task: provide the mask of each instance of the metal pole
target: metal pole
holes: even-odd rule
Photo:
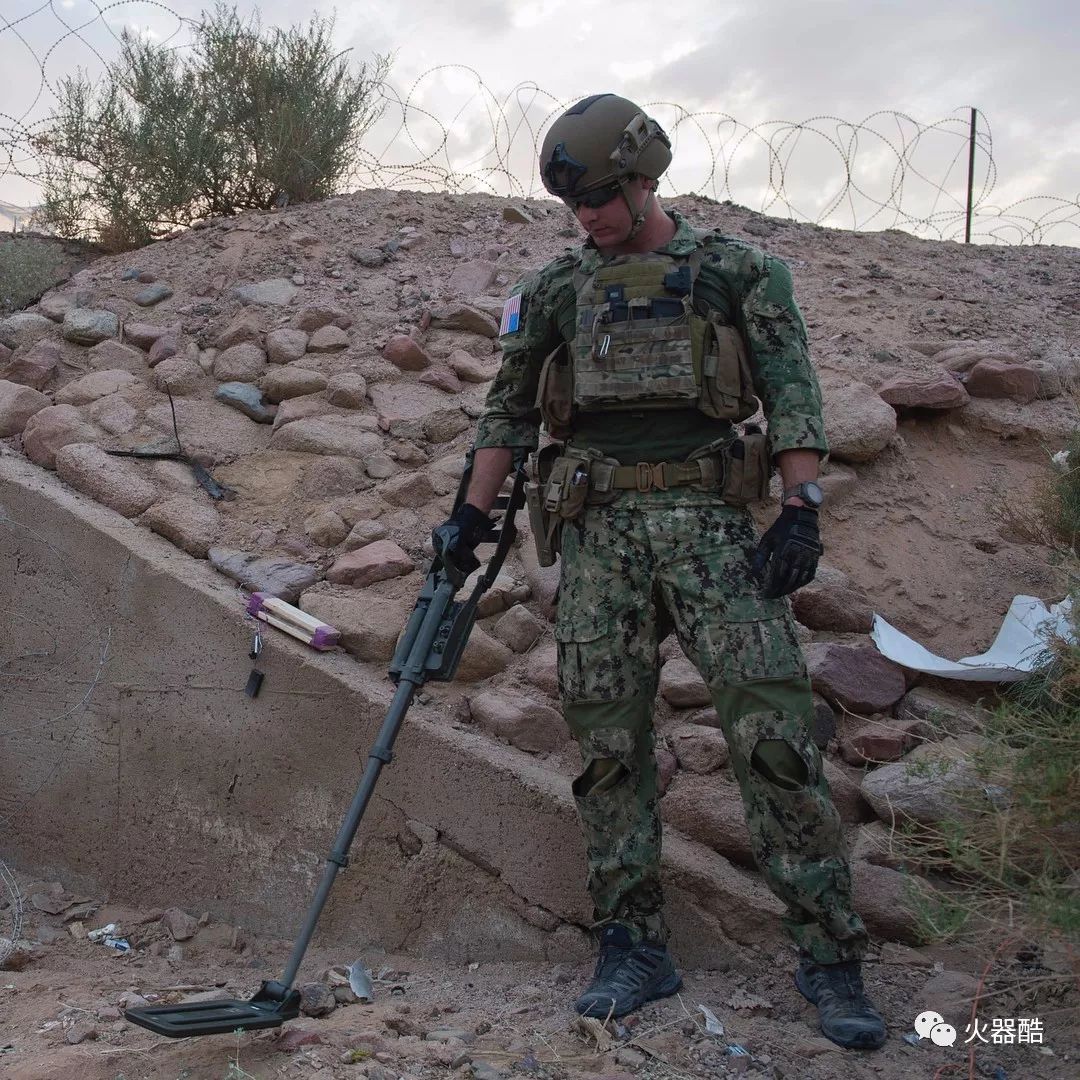
[[[965,235],[965,244],[970,243],[973,208],[973,192],[976,139],[976,115],[977,111],[975,107],[971,107],[970,117],[968,176],[967,201]]]

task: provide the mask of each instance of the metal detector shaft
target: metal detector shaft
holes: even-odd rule
[[[338,872],[348,864],[348,853],[383,766],[392,760],[392,747],[415,692],[426,680],[426,661],[438,632],[444,613],[456,590],[452,582],[444,581],[437,588],[405,664],[402,668],[394,697],[375,743],[370,752],[365,770],[347,815],[338,832],[332,852],[327,857],[324,873],[282,978],[284,987],[292,986]]]

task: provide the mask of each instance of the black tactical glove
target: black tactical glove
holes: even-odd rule
[[[808,584],[815,576],[818,560],[824,550],[820,541],[817,510],[801,506],[790,505],[784,506],[776,521],[762,536],[751,560],[749,574],[762,588],[762,595],[769,600],[782,597]]]
[[[451,570],[461,575],[462,580],[477,569],[480,564],[474,553],[475,547],[481,542],[490,538],[495,529],[495,525],[488,516],[471,504],[465,502],[458,507],[447,521],[432,531],[432,541],[435,552]]]

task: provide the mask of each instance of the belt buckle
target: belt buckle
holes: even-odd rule
[[[668,490],[664,479],[663,470],[663,463],[656,465],[646,462],[639,462],[635,464],[636,476],[636,489],[643,494],[654,488],[661,490]]]

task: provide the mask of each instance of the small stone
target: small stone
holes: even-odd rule
[[[291,1026],[284,1031],[275,1044],[275,1050],[284,1053],[291,1053],[305,1046],[318,1045],[324,1044],[320,1033],[310,1030]]]
[[[673,730],[670,738],[671,746],[680,766],[690,772],[703,775],[714,772],[726,764],[729,758],[729,748],[721,731],[715,728],[698,725],[685,725]]]
[[[494,319],[476,307],[462,302],[454,302],[432,310],[432,326],[439,329],[462,330],[490,338],[495,338],[498,334],[498,326]]]
[[[412,600],[392,600],[364,594],[348,596],[330,592],[307,590],[300,599],[300,609],[339,630],[341,647],[362,661],[383,664],[392,657],[400,631],[412,609]]]
[[[422,472],[413,472],[384,484],[381,493],[384,500],[392,505],[407,508],[417,508],[433,500],[437,495],[427,474]]]
[[[143,307],[149,307],[161,302],[173,296],[173,289],[165,283],[155,283],[139,291],[133,299],[136,304]]]
[[[112,456],[93,444],[72,443],[58,449],[55,456],[55,465],[58,477],[70,486],[128,518],[135,518],[151,506],[158,496],[156,486],[143,476],[135,462]]]
[[[846,645],[832,642],[813,642],[804,647],[804,652],[813,688],[829,700],[852,712],[863,715],[879,712],[888,712],[906,691],[906,681],[902,669],[871,647]]]
[[[385,479],[396,474],[399,470],[397,464],[386,454],[380,451],[376,451],[365,458],[365,472],[371,479]]]
[[[272,423],[276,414],[276,408],[265,403],[262,392],[258,387],[249,383],[234,381],[221,384],[215,393],[215,399],[236,409],[257,423]]]
[[[355,409],[363,408],[367,403],[367,383],[363,376],[357,373],[346,372],[333,377],[328,381],[326,387],[329,403],[340,408]]]
[[[278,597],[288,603],[295,604],[302,592],[315,584],[319,577],[318,571],[310,565],[275,556],[264,557],[230,548],[210,547],[207,553],[208,560],[219,571],[238,582],[244,588],[252,592],[260,592]]]
[[[55,396],[57,404],[68,405],[84,405],[111,394],[136,388],[141,385],[140,381],[127,370],[113,370],[93,372],[65,385]]]
[[[990,359],[982,359],[975,364],[967,375],[966,390],[972,397],[993,398],[1008,398],[1026,405],[1037,399],[1040,386],[1039,374],[1029,366]]]
[[[1032,360],[1027,367],[1036,372],[1038,379],[1037,399],[1046,400],[1057,398],[1065,392],[1061,374],[1052,364],[1041,360]]]
[[[455,266],[445,286],[445,294],[465,300],[484,293],[496,278],[497,269],[493,263],[481,260],[462,262]]]
[[[166,334],[158,338],[150,347],[147,358],[147,363],[151,368],[155,367],[164,360],[177,354],[179,350],[178,340],[173,334]]]
[[[703,679],[691,663],[683,657],[675,657],[664,664],[661,670],[659,690],[664,699],[677,708],[701,707],[711,703],[711,695]]]
[[[455,679],[461,682],[472,682],[487,678],[505,670],[513,660],[514,655],[509,648],[489,635],[479,626],[474,626],[467,645],[462,655]]]
[[[98,1035],[97,1029],[91,1026],[84,1026],[80,1024],[65,1031],[64,1036],[66,1043],[73,1045],[77,1045],[85,1041],[95,1040]]]
[[[504,207],[502,213],[503,220],[508,223],[521,224],[531,224],[533,220],[523,207],[511,204]]]
[[[292,326],[309,334],[324,326],[332,324],[342,329],[348,329],[352,323],[352,317],[341,308],[327,305],[311,305],[301,309],[292,321]]]
[[[422,428],[424,436],[431,442],[440,445],[451,441],[472,426],[472,422],[468,415],[459,408],[448,408],[432,411],[423,419]]]
[[[232,295],[239,299],[242,303],[273,306],[285,306],[291,303],[298,291],[296,286],[286,278],[275,278],[248,285],[236,287],[232,290]]]
[[[164,360],[154,368],[154,385],[162,392],[168,391],[177,396],[191,396],[201,389],[206,381],[206,376],[199,365],[179,356],[174,356]]]
[[[461,392],[463,388],[462,382],[453,372],[446,368],[440,367],[434,367],[420,375],[418,382],[433,386],[449,394],[456,394]]]
[[[302,358],[307,351],[309,336],[307,332],[297,329],[283,328],[272,331],[266,335],[266,349],[269,362],[275,364],[289,364]]]
[[[497,365],[486,365],[464,350],[459,349],[453,351],[448,358],[448,365],[463,382],[474,383],[478,384],[491,381],[497,372]]]
[[[532,647],[544,631],[544,625],[523,605],[518,604],[513,607],[497,621],[492,631],[494,637],[505,644],[516,653],[523,654]]]
[[[141,520],[149,528],[196,558],[205,559],[210,546],[216,539],[220,526],[218,513],[213,507],[189,498],[176,497],[157,504],[148,509]]]
[[[411,337],[407,335],[397,335],[390,338],[382,351],[382,357],[403,371],[421,371],[431,366],[431,360],[420,345]]]
[[[265,317],[261,311],[244,308],[236,315],[215,341],[215,345],[220,351],[240,344],[249,343],[262,348],[265,339],[269,346],[269,336],[265,332]]]
[[[469,698],[469,707],[474,722],[492,734],[505,739],[513,745],[529,753],[550,753],[568,738],[568,731],[561,713],[552,707],[501,692],[485,691]]]
[[[38,313],[57,323],[62,323],[66,312],[77,305],[75,295],[70,293],[52,292],[44,295],[38,302],[37,307]]]
[[[178,908],[169,908],[163,914],[161,920],[163,925],[175,941],[183,941],[188,940],[195,936],[199,929],[199,920]]]
[[[43,315],[31,312],[19,312],[0,320],[0,345],[12,349],[30,346],[44,336],[50,335],[55,332],[55,326],[52,320]]]
[[[262,378],[260,383],[265,399],[270,402],[277,403],[294,398],[318,393],[327,386],[327,377],[320,372],[292,366],[271,368]]]
[[[355,523],[343,542],[343,547],[348,551],[357,550],[377,541],[385,539],[389,536],[389,531],[386,525],[376,520],[360,520]]]
[[[55,455],[62,447],[72,443],[92,443],[97,441],[100,432],[84,420],[76,407],[69,405],[56,405],[44,408],[34,413],[26,423],[22,433],[23,449],[31,461],[46,468],[55,469]]]
[[[387,253],[381,249],[360,247],[349,250],[349,257],[360,266],[370,269],[380,268],[386,261],[388,257]]]
[[[348,527],[339,515],[331,510],[323,510],[308,517],[304,523],[304,531],[315,543],[325,547],[333,547],[340,543],[348,536],[350,531]]]
[[[224,382],[253,382],[262,376],[266,369],[266,355],[263,350],[250,343],[243,343],[231,347],[221,352],[215,360],[213,370],[215,378]]]
[[[883,400],[896,407],[941,410],[957,408],[967,403],[969,396],[962,383],[948,371],[940,370],[927,374],[900,374],[888,380],[879,388],[878,393]]]
[[[337,1004],[331,987],[322,983],[306,983],[299,988],[301,997],[300,1010],[303,1015],[314,1018],[326,1016],[333,1012]]]
[[[339,351],[349,346],[349,337],[346,331],[336,326],[328,325],[316,330],[310,337],[307,344],[307,351],[311,353],[327,353]]]
[[[64,318],[62,334],[66,340],[82,345],[93,345],[110,338],[116,337],[119,331],[119,321],[117,315],[110,311],[76,308],[68,310]]]
[[[160,326],[147,323],[129,323],[124,324],[123,332],[124,340],[143,350],[149,350],[155,341],[167,334],[178,338],[181,332],[181,327],[178,323],[165,326]]]

